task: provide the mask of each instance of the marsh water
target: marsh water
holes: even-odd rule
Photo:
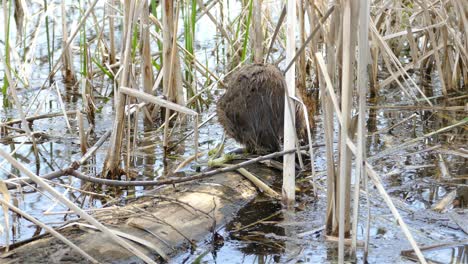
[[[389,85],[368,102],[372,108],[366,125],[369,131],[367,149],[371,162],[383,180],[385,186],[420,245],[430,245],[467,240],[468,236],[445,214],[439,214],[429,209],[454,189],[457,194],[452,209],[466,216],[466,206],[468,199],[466,146],[467,140],[466,125],[426,138],[407,148],[397,150],[380,158],[378,154],[402,143],[447,126],[467,116],[465,111],[435,111],[412,109],[387,109],[379,106],[414,105],[396,85]],[[200,242],[192,252],[183,252],[170,263],[271,263],[298,262],[311,263],[332,262],[336,260],[336,243],[325,241],[323,229],[326,204],[326,171],[325,148],[314,149],[319,191],[317,199],[305,192],[300,194],[295,213],[282,212],[281,204],[261,196],[244,208],[232,223],[217,231],[223,238],[223,243],[213,246],[211,236]],[[69,114],[70,130],[63,116],[35,120],[31,130],[43,132],[38,140],[36,156],[28,137],[10,137],[2,131],[0,149],[14,153],[14,157],[37,175],[43,175],[67,166],[82,157],[75,115]],[[29,85],[18,84],[18,93],[23,110],[27,116],[62,112],[62,105],[68,112],[83,109],[80,86],[64,84],[59,73],[54,77],[54,83],[41,89],[49,74],[47,39],[40,33],[35,47],[36,59],[30,66]],[[163,162],[162,131],[157,129],[161,124],[145,124],[141,112],[135,126],[137,147],[130,152],[131,169],[140,180],[153,180],[172,170],[188,157],[194,154],[193,135],[181,143],[170,153],[167,164]],[[370,183],[371,229],[369,261],[377,263],[411,262],[400,256],[400,251],[411,248],[376,190]],[[124,189],[116,195],[112,190],[89,188],[80,180],[69,177],[60,177],[55,188],[85,209],[100,208],[110,202],[120,204],[146,191],[141,187]],[[23,210],[51,226],[60,226],[68,220],[76,219],[76,215],[63,213],[68,210],[42,190],[24,187],[11,193],[13,203]],[[197,58],[218,76],[225,74],[227,68],[223,46],[215,26],[205,15],[197,23],[195,41]],[[97,76],[92,82],[97,94],[95,103],[98,108],[95,119],[96,126],[92,138],[94,142],[112,127],[114,113],[112,92],[113,84]],[[200,129],[200,151],[209,151],[222,141],[223,131],[214,116]],[[13,214],[11,218],[10,242],[15,243],[44,232],[31,223]],[[429,258],[442,263],[461,263],[468,260],[464,244],[425,253]],[[88,163],[80,168],[85,174],[98,175],[102,168],[108,146],[106,142]],[[215,85],[204,96],[210,104],[202,113],[201,122],[205,121],[215,113],[215,103],[224,91]],[[313,139],[317,145],[325,142],[320,110],[316,117]],[[5,180],[21,174],[11,165],[1,159],[0,179]],[[0,122],[19,118],[19,110],[14,106],[0,108]],[[194,121],[189,119],[187,124],[176,129],[172,141],[176,142],[193,129]],[[433,95],[432,103],[445,106],[466,104],[466,99],[447,101],[439,99],[441,92]],[[188,175],[206,167],[206,157],[202,157],[200,164],[192,163],[182,171]],[[229,1],[227,14],[234,16],[241,8],[239,1]],[[54,59],[60,54],[60,37],[53,41]],[[227,138],[225,152],[238,148],[237,142]],[[440,87],[437,76],[433,75],[423,84]],[[70,1],[69,19],[77,18],[80,14]],[[66,187],[85,188],[96,195],[87,195]],[[364,240],[365,224],[359,224],[359,239]],[[280,14],[280,5],[271,3],[272,14]],[[367,209],[362,205],[361,223],[365,223]],[[4,83],[3,65],[0,65],[0,82]],[[385,130],[407,117],[411,118],[391,129]],[[59,9],[58,5],[49,5],[49,12]],[[0,25],[2,29],[5,21],[2,13],[0,17]],[[98,16],[104,6],[97,5],[96,10]],[[44,34],[46,28],[43,24],[37,29]],[[239,231],[238,226],[246,226],[252,223],[257,223]],[[30,20],[39,19],[41,13],[37,13]],[[57,15],[53,21],[58,24],[61,18]],[[388,75],[384,70],[380,77],[385,79]],[[421,82],[416,71],[412,77]],[[5,236],[1,236],[0,243],[5,245]],[[219,16],[219,10],[214,8],[213,13]],[[5,220],[2,212],[0,222]],[[301,234],[300,238],[290,234]],[[0,47],[4,51],[4,41]],[[81,65],[78,59],[75,66]]]

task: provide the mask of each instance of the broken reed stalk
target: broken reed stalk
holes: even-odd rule
[[[65,49],[66,45],[68,41],[68,33],[67,18],[65,5],[65,1],[61,1],[62,31],[62,42],[63,52],[64,54],[62,60],[63,65],[62,70],[62,75],[65,81],[70,83],[75,81],[75,74],[73,66],[73,60],[72,51],[70,45]]]
[[[78,129],[80,141],[80,148],[83,155],[87,152],[87,143],[84,126],[84,121],[83,116],[80,111],[77,111],[78,127],[79,125]]]
[[[295,105],[291,98],[295,96],[295,69],[293,60],[296,46],[295,43],[296,17],[296,1],[288,1],[287,6],[287,37],[286,60],[293,63],[293,67],[286,71],[286,80],[287,88],[285,93],[284,126],[284,149],[291,149],[296,146],[295,127],[295,111],[289,111],[289,106]],[[286,207],[290,208],[294,205],[295,199],[295,153],[285,154],[283,161],[283,183],[282,192],[283,202]]]
[[[314,161],[315,161],[313,151],[312,140],[311,125],[309,121],[309,117],[307,108],[305,104],[298,98],[294,97],[293,99],[298,103],[300,104],[303,111],[303,113],[306,125],[308,143],[309,147],[309,160],[310,160],[312,183],[315,196],[317,193],[316,179],[316,175]],[[298,154],[300,158],[300,152],[298,149]],[[299,148],[298,144],[295,148]]]
[[[127,242],[110,231],[110,230],[68,199],[60,194],[59,192],[49,185],[40,177],[31,172],[30,170],[14,159],[11,155],[0,149],[0,156],[6,160],[13,166],[26,175],[37,184],[44,189],[58,200],[63,204],[72,210],[76,213],[82,218],[97,228],[111,239],[124,248],[147,263],[155,263],[152,259],[147,256],[132,245]]]
[[[19,215],[23,217],[33,223],[42,228],[48,232],[54,237],[61,241],[66,245],[67,245],[81,255],[86,259],[92,263],[101,263],[95,259],[80,248],[68,239],[52,228],[43,223],[27,213],[8,202],[2,199],[0,199],[0,203],[5,206],[7,206],[10,210]]]

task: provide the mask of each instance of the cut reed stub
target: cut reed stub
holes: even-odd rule
[[[259,63],[245,66],[234,72],[228,78],[226,92],[220,99],[217,104],[217,113],[219,122],[222,124],[227,134],[246,147],[249,152],[254,153],[261,153],[278,151],[280,149],[283,136],[284,116],[284,109],[286,84],[285,79],[281,71],[276,67],[272,65]],[[298,133],[298,137],[302,138],[306,135],[305,131],[306,127],[303,115],[299,108],[294,108],[297,116],[296,126]]]

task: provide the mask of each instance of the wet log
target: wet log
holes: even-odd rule
[[[126,205],[112,209],[98,211],[93,216],[119,235],[124,234],[129,241],[147,255],[159,262],[162,256],[170,258],[181,252],[187,251],[192,246],[201,241],[209,241],[214,231],[218,230],[231,221],[242,208],[259,193],[252,184],[237,172],[226,172],[195,182],[189,182],[147,191],[143,196]],[[82,263],[86,262],[83,257],[52,236],[45,234],[13,248],[10,252],[0,255],[0,263]],[[59,229],[59,232],[100,262],[105,263],[144,263],[139,259],[113,242],[100,232],[91,228],[85,223],[79,221]],[[272,182],[281,172],[260,165],[253,165],[246,168],[265,182]]]

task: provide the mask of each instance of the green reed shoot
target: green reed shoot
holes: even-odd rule
[[[194,42],[196,19],[196,0],[192,0],[190,5],[186,4],[182,10],[184,19],[184,32],[185,48],[190,54],[194,55]],[[186,58],[187,66],[185,72],[185,78],[188,84],[193,84],[193,56],[187,56]],[[188,97],[192,97],[196,92],[196,86],[194,85],[193,89],[187,89]]]
[[[9,1],[7,10],[3,10],[8,12],[5,16],[6,20],[5,37],[5,62],[7,68],[10,64],[10,36],[11,14],[11,2],[13,1]],[[7,94],[8,94],[8,90],[9,84],[8,80],[5,75],[4,77],[4,81],[2,89],[3,101],[3,106],[5,107],[9,107],[10,105]],[[5,71],[8,69],[4,69]]]

